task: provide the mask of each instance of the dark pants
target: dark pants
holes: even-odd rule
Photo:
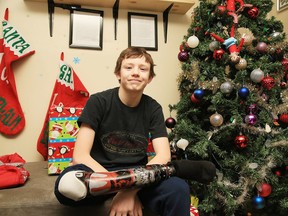
[[[162,216],[173,216],[177,215],[186,216],[190,216],[190,192],[188,184],[184,180],[177,177],[170,177],[170,178],[152,186],[146,187],[138,192],[138,196],[142,203],[144,207],[149,209]],[[60,174],[55,183],[55,194],[59,202],[65,205],[77,206],[78,205],[90,205],[94,203],[100,203],[114,196],[114,194],[103,195],[99,196],[92,197],[88,196],[84,199],[79,201],[75,201],[68,198],[62,195],[58,190],[59,181],[64,174],[70,171],[81,170],[92,172],[90,168],[82,164],[67,167],[61,174]]]

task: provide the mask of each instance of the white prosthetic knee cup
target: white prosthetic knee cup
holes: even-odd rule
[[[78,201],[84,199],[87,195],[87,189],[84,183],[78,177],[77,179],[77,174],[81,173],[83,172],[78,170],[76,171],[71,171],[64,174],[59,181],[58,190],[62,195],[75,201]]]

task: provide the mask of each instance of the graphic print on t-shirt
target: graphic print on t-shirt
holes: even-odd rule
[[[147,144],[147,138],[138,134],[126,132],[127,131],[116,131],[114,132],[108,133],[103,136],[101,140],[103,145],[103,148],[107,151],[111,153],[117,153],[129,155],[134,155],[143,154],[143,152],[146,152]]]

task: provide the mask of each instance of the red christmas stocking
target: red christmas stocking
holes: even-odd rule
[[[24,128],[25,124],[25,120],[23,112],[19,102],[16,87],[14,75],[12,69],[11,63],[26,56],[34,53],[35,51],[30,49],[30,44],[26,42],[24,38],[20,35],[16,29],[8,23],[8,9],[6,9],[4,19],[2,22],[3,32],[3,37],[0,37],[0,133],[7,135],[14,135],[19,133]]]
[[[49,112],[51,108],[61,109],[64,107],[79,108],[83,108],[89,96],[89,93],[84,86],[71,66],[70,66],[64,62],[64,55],[62,52],[61,57],[60,65],[59,66],[60,72],[54,86],[53,92],[51,97],[43,127],[37,143],[37,148],[38,152],[42,155],[46,161],[48,157],[48,145],[49,123]]]

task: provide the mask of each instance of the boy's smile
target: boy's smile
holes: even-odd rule
[[[117,76],[118,79],[121,80],[121,84],[120,82],[121,87],[127,90],[139,91],[142,93],[147,84],[153,79],[151,78],[150,77],[150,64],[146,62],[146,61],[145,57],[142,57],[138,58],[132,58],[124,59],[121,66],[121,69]]]

